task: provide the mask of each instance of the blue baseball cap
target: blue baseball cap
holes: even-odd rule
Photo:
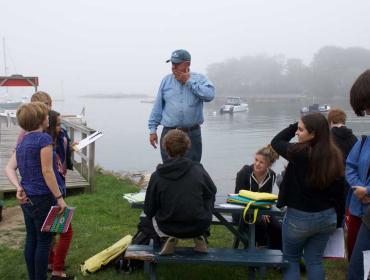
[[[188,61],[191,61],[191,56],[189,52],[183,49],[179,49],[172,52],[171,57],[171,58],[166,61],[166,63],[171,62],[176,64]]]

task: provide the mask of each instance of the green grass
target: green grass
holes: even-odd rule
[[[67,260],[67,273],[76,275],[78,279],[99,279],[104,280],[127,279],[132,280],[149,279],[148,275],[141,271],[130,274],[118,273],[110,266],[84,277],[80,272],[80,265],[85,260],[106,248],[128,234],[135,234],[139,216],[141,210],[131,209],[128,203],[122,199],[123,193],[138,191],[136,187],[109,175],[103,175],[97,171],[96,178],[96,187],[93,193],[74,195],[67,199],[68,204],[76,207],[73,223],[74,236]],[[158,266],[157,273],[158,279],[206,279],[214,280],[221,279],[247,279],[247,269],[242,267],[227,267],[223,266],[163,264]],[[0,279],[27,279],[26,269],[22,249],[11,249],[5,246],[0,246]],[[221,226],[214,226],[211,230],[210,247],[231,247],[233,236]],[[346,265],[344,261],[332,261],[325,261],[327,279],[345,280]],[[281,279],[282,275],[273,269],[269,270],[265,279]],[[14,200],[7,200],[4,205],[8,207],[15,204]]]

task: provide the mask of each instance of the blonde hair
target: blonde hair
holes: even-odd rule
[[[26,131],[32,131],[38,129],[43,123],[48,115],[48,110],[49,112],[48,106],[41,102],[30,102],[32,103],[27,103],[19,107],[16,113],[17,119],[17,121],[21,128]]]
[[[270,144],[260,149],[256,152],[256,155],[261,155],[265,157],[270,163],[271,164],[273,164],[279,157],[279,156],[276,152],[272,147]]]
[[[174,130],[171,130],[164,136],[162,145],[170,157],[174,158],[175,157],[184,156],[187,151],[190,147],[191,146],[191,142],[187,134],[182,131],[177,129],[172,129]]]
[[[35,93],[31,96],[31,102],[41,102],[50,106],[51,106],[52,102],[52,100],[49,94],[45,92],[41,91],[39,91]]]

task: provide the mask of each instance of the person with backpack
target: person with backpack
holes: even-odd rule
[[[304,116],[296,123],[290,125],[275,136],[272,140],[271,145],[278,154],[289,161],[280,188],[277,205],[279,207],[287,206],[287,210],[282,224],[283,256],[289,262],[289,266],[283,270],[284,279],[289,280],[300,279],[300,261],[303,256],[307,272],[308,279],[325,279],[325,274],[322,262],[324,251],[330,236],[342,222],[344,213],[345,191],[344,166],[341,152],[331,139],[328,122],[321,113],[313,113]],[[298,138],[299,143],[289,143],[296,134]]]
[[[363,251],[370,250],[370,209],[369,205],[370,201],[370,137],[362,137],[355,145],[352,150],[347,159],[346,170],[346,178],[352,187],[350,191],[350,220],[352,227],[348,229],[348,237],[352,243],[347,246],[351,246],[351,254],[348,272],[348,280],[364,279]],[[370,69],[362,73],[355,81],[350,91],[350,103],[357,116],[361,116],[370,115]]]

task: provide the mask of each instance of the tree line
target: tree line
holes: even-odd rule
[[[279,94],[286,95],[290,94],[294,95],[311,96],[328,99],[340,96],[347,96],[351,86],[357,76],[365,70],[370,68],[370,50],[359,47],[344,48],[335,46],[324,46],[315,53],[311,62],[306,66],[300,58],[287,58],[282,55],[278,55],[270,56],[266,55],[244,56],[240,58],[232,58],[222,62],[212,64],[207,67],[207,75],[215,84],[218,96],[228,96],[232,95],[241,96],[250,96]]]

